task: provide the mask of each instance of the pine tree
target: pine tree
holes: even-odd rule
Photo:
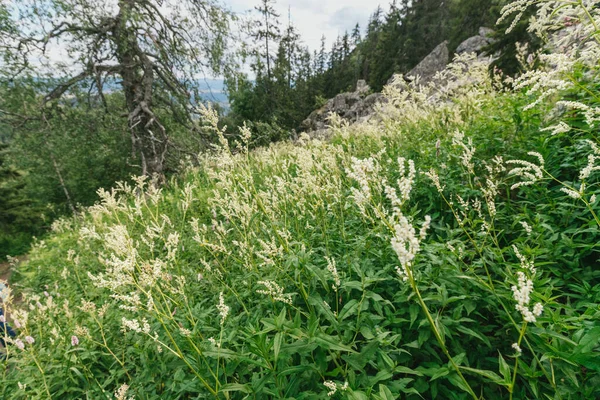
[[[356,48],[361,42],[362,38],[361,37],[361,31],[359,23],[357,23],[354,28],[351,35],[351,41],[352,45]]]
[[[341,49],[342,59],[346,59],[349,56],[350,52],[350,38],[348,32],[346,31],[343,36],[341,42]]]
[[[273,55],[272,55],[274,43],[280,38],[279,24],[278,19],[281,16],[274,10],[275,0],[261,0],[260,5],[255,7],[255,10],[259,12],[261,18],[255,21],[258,28],[253,34],[254,39],[258,42],[262,42],[263,48],[261,54],[266,60],[265,65],[267,73],[266,75],[268,81],[272,81],[272,63]]]
[[[318,67],[317,72],[318,74],[322,74],[325,72],[327,64],[327,57],[328,55],[326,49],[326,38],[324,34],[321,38],[321,42],[320,49],[318,55],[318,59],[317,63]]]

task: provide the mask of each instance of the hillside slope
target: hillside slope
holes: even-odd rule
[[[248,152],[249,133],[242,128],[243,143],[229,144],[217,126],[216,113],[206,109],[203,116],[221,144],[196,167],[160,190],[142,178],[101,193],[102,201],[78,217],[54,223],[54,234],[36,244],[27,262],[14,272],[12,289],[22,297],[13,310],[9,292],[6,307],[19,334],[6,349],[8,359],[2,365],[1,398],[103,398],[172,399],[211,398],[426,398],[455,399],[596,398],[600,396],[600,318],[599,226],[597,202],[600,152],[594,121],[598,98],[596,61],[581,59],[564,69],[548,69],[544,84],[563,76],[576,83],[540,97],[520,89],[543,72],[531,72],[510,91],[489,76],[486,66],[464,55],[446,71],[445,86],[389,86],[383,91],[388,100],[368,123],[349,126],[334,119],[329,140],[302,139]]]

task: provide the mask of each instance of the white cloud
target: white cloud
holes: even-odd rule
[[[351,31],[357,22],[364,31],[370,15],[377,9],[378,2],[365,4],[365,0],[278,0],[275,5],[278,12],[281,16],[280,21],[283,27],[287,22],[289,6],[292,21],[299,31],[303,41],[311,50],[318,50],[322,34],[326,36],[328,48],[329,48],[338,35],[343,35],[346,30]],[[225,4],[237,13],[253,9],[261,0],[226,0]]]

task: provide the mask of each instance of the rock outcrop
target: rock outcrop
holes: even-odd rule
[[[484,56],[483,50],[486,46],[490,45],[493,41],[491,37],[493,30],[483,27],[479,29],[479,35],[468,38],[459,45],[456,50],[456,54],[472,53],[476,53],[481,56]]]
[[[443,70],[449,62],[449,58],[448,41],[445,41],[440,44],[416,66],[406,75],[408,79],[412,80],[418,76],[420,78],[420,82],[425,83],[431,81],[435,74]]]
[[[358,80],[355,92],[339,94],[332,99],[328,100],[326,104],[319,109],[312,112],[303,122],[303,128],[309,131],[316,131],[326,128],[328,119],[333,112],[351,123],[356,122],[362,118],[372,114],[374,107],[384,97],[379,93],[370,94],[370,88],[364,80]]]
[[[330,115],[335,113],[350,123],[366,120],[372,115],[377,104],[385,101],[385,97],[380,93],[369,94],[371,90],[364,80],[358,80],[355,92],[349,93],[342,93],[331,99],[321,108],[312,112],[303,122],[303,128],[307,131],[322,131],[327,128]],[[393,83],[400,85],[418,79],[419,84],[435,83],[435,76],[446,68],[450,60],[450,54],[446,40],[434,48],[432,52],[428,55],[413,69],[399,79],[400,75],[396,74],[387,82],[388,85]],[[480,57],[484,57],[483,49],[492,42],[491,36],[492,30],[487,28],[480,28],[478,35],[467,39],[458,46],[455,54],[476,53]]]
[[[412,81],[418,78],[421,84],[425,84],[431,81],[437,73],[443,70],[449,62],[449,57],[448,42],[444,41],[433,49],[433,51],[428,55],[416,66],[409,72],[401,77],[403,77],[405,81]],[[394,74],[387,82],[388,85],[394,82],[401,82],[398,78],[401,74]]]

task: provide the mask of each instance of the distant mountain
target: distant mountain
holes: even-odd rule
[[[217,104],[225,110],[229,110],[229,101],[225,87],[225,83],[223,79],[203,79],[198,81],[200,93],[203,100]]]

